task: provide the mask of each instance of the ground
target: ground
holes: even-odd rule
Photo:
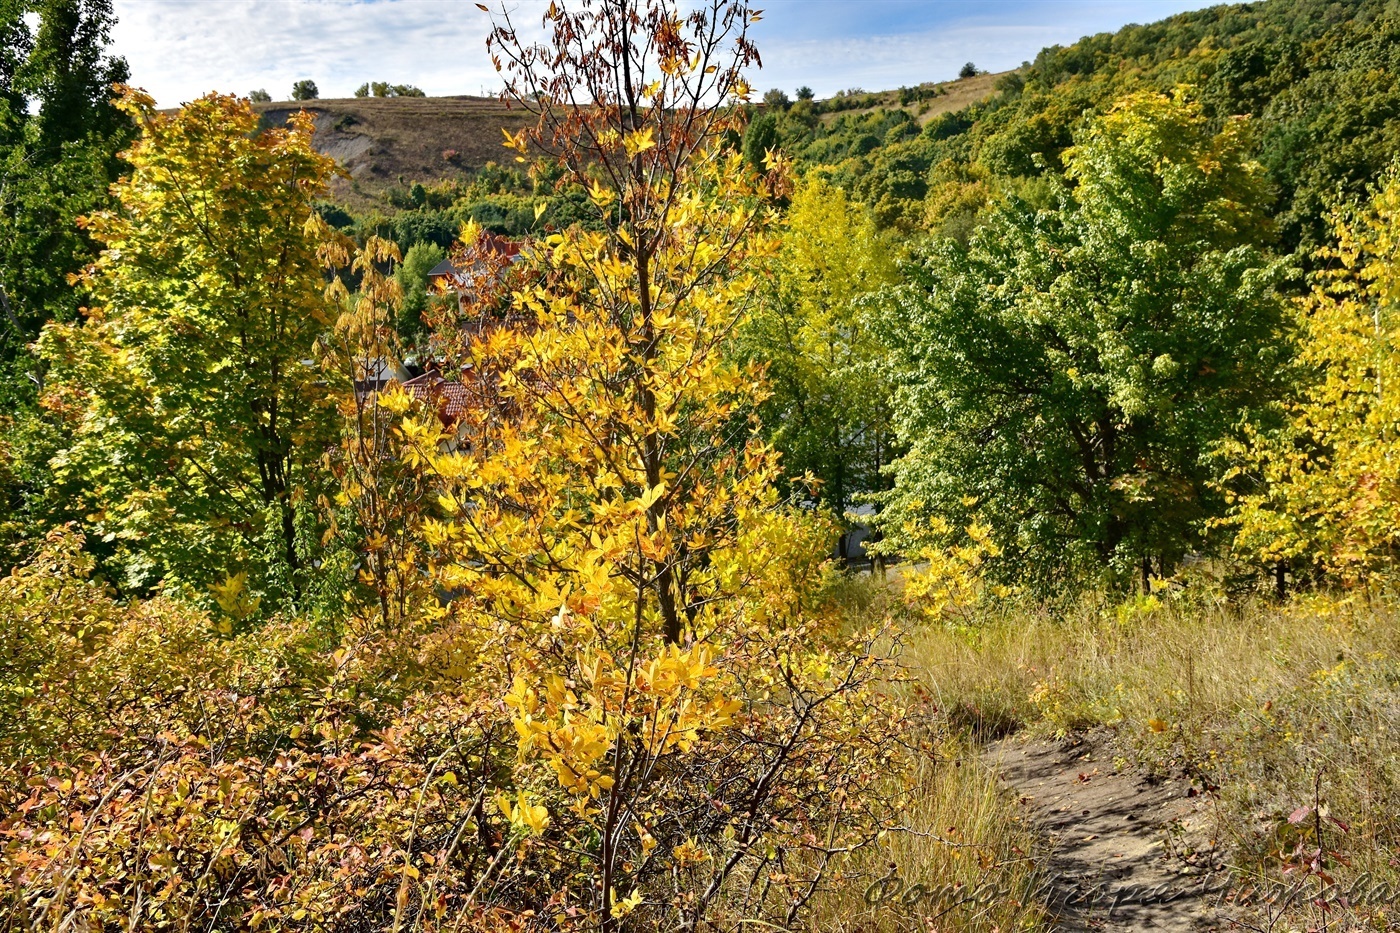
[[[1212,797],[1184,778],[1159,780],[1126,767],[1116,767],[1109,735],[1099,733],[1062,742],[1029,741],[1014,736],[989,745],[984,755],[1027,810],[1051,845],[1046,879],[1058,929],[1094,931],[1167,931],[1181,933],[1228,928],[1229,922],[1218,890],[1228,878],[1212,835]]]

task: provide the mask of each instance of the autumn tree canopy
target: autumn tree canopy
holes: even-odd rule
[[[129,174],[113,188],[118,208],[89,215],[83,223],[105,250],[80,280],[91,302],[84,321],[52,325],[42,337],[42,355],[53,371],[45,404],[71,422],[74,440],[56,461],[56,476],[88,507],[94,535],[110,545],[124,585],[140,590],[159,584],[204,586],[243,573],[287,599],[297,594],[309,554],[297,522],[317,496],[321,481],[311,468],[327,444],[328,393],[314,364],[315,346],[328,325],[320,248],[323,225],[313,206],[336,167],[311,147],[312,118],[301,114],[286,127],[256,133],[258,118],[246,101],[211,94],[172,114],[157,114],[149,97],[129,90],[121,104],[141,125],[142,135],[128,153]]]

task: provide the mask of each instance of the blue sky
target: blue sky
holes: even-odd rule
[[[282,100],[299,77],[315,79],[323,97],[348,96],[367,79],[416,84],[432,95],[492,92],[500,85],[483,48],[490,20],[468,0],[116,0],[115,49],[130,61],[134,82],[148,89],[163,106],[172,106],[210,90],[246,92],[263,87]],[[1211,5],[1199,0],[953,0],[946,2],[893,0],[759,0],[765,16],[754,32],[765,66],[750,78],[757,88],[811,86],[821,98],[851,86],[873,90],[952,78],[966,60],[992,72],[1013,68],[1046,46]],[[510,5],[519,22],[537,22],[545,3],[517,0]]]

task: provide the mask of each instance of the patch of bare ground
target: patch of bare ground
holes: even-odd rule
[[[1212,835],[1212,798],[1184,778],[1159,780],[1132,769],[1115,767],[1111,744],[1105,732],[1058,742],[1027,740],[1014,736],[989,745],[982,756],[1016,795],[1050,846],[1044,890],[1057,929],[1080,931],[1165,931],[1181,933],[1228,929],[1232,926],[1220,907],[1222,891],[1229,877]]]
[[[973,77],[938,83],[935,87],[938,96],[919,102],[899,104],[899,91],[884,91],[871,94],[875,104],[870,107],[851,109],[822,114],[821,119],[824,123],[831,124],[842,114],[851,113],[855,114],[868,113],[881,108],[889,109],[898,108],[908,110],[915,115],[918,123],[924,124],[942,114],[955,112],[989,97],[994,93],[996,81],[1008,72],[978,74]]]
[[[513,153],[503,147],[502,129],[515,132],[534,119],[520,107],[509,108],[500,99],[477,97],[384,98],[369,97],[255,104],[266,124],[280,124],[302,107],[316,116],[315,147],[338,160],[351,177],[333,181],[332,194],[336,201],[351,207],[384,206],[378,202],[385,189],[403,183],[399,180],[429,182],[468,176],[488,162],[512,163]]]

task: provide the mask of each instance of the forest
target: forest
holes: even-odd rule
[[[111,50],[111,0],[0,0],[0,931],[684,931],[1389,930],[1400,924],[1400,7],[1396,0],[1275,0],[1213,7],[1043,50],[960,110],[931,106],[947,87],[921,83],[887,93],[760,90],[760,12],[742,0],[552,2],[539,25],[498,6],[485,49],[526,123],[505,132],[499,161],[388,188],[375,206],[336,204],[330,188],[347,170],[318,148],[314,112],[269,121],[247,96],[214,93],[162,110]],[[422,97],[417,87],[374,81],[357,95]]]

